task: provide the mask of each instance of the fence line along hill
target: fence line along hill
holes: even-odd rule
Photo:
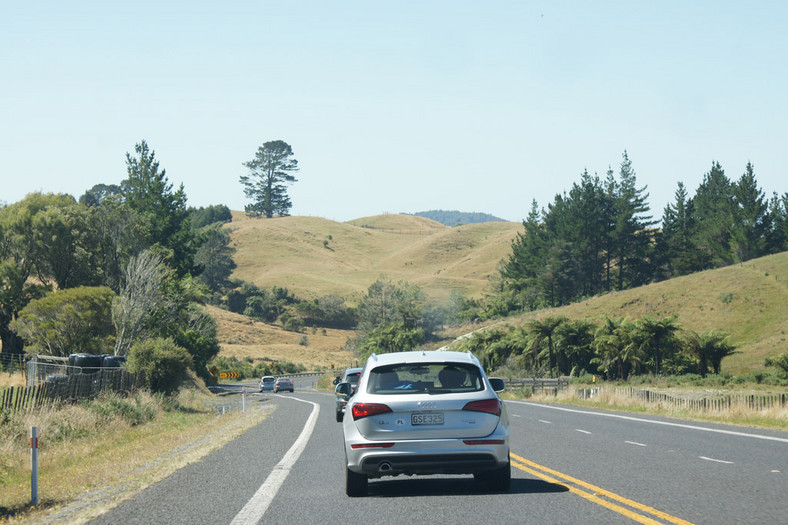
[[[522,224],[513,222],[491,222],[450,227],[422,217],[394,214],[368,217],[347,222],[338,222],[316,217],[251,218],[237,211],[228,225],[236,252],[234,257],[237,267],[233,276],[266,288],[273,286],[285,287],[301,298],[315,298],[330,294],[342,296],[351,304],[355,304],[377,278],[383,275],[394,281],[406,281],[418,285],[432,300],[445,301],[455,289],[467,297],[481,297],[490,283],[489,278],[497,273],[498,263],[510,254],[512,241],[522,229]]]

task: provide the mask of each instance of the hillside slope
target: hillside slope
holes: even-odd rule
[[[519,223],[499,222],[466,225],[452,228],[426,218],[396,214],[375,216],[342,223],[315,217],[286,217],[270,219],[249,218],[241,213],[234,213],[233,221],[226,226],[231,231],[237,268],[233,276],[266,288],[273,286],[285,287],[300,297],[314,298],[329,294],[342,296],[351,304],[355,304],[378,277],[384,275],[395,281],[403,280],[420,286],[433,301],[445,301],[454,289],[469,297],[480,297],[496,272],[498,263],[510,253],[512,241],[523,226]]]
[[[764,358],[788,351],[788,259],[788,251],[740,264],[681,277],[629,290],[594,297],[582,302],[555,309],[547,309],[507,318],[495,324],[522,325],[533,319],[562,315],[575,319],[589,319],[599,323],[603,316],[635,319],[647,314],[657,318],[675,315],[682,328],[699,332],[718,330],[727,332],[732,342],[738,346],[738,353],[723,360],[723,369],[738,373],[762,369]],[[450,335],[461,335],[470,330],[463,328]]]

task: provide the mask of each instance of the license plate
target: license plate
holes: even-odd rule
[[[413,413],[411,417],[411,422],[413,426],[424,425],[444,425],[444,414],[441,412],[423,412],[421,413]]]

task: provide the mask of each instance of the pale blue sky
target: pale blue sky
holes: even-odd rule
[[[533,197],[545,207],[559,191],[567,191],[585,169],[603,176],[610,165],[617,170],[626,148],[641,186],[647,185],[653,214],[659,218],[681,180],[692,194],[715,159],[735,181],[750,160],[765,194],[788,192],[788,66],[788,2],[504,1],[148,1],[1,1],[0,6],[0,202],[13,203],[34,191],[69,193],[77,197],[96,183],[118,183],[126,177],[124,154],[145,138],[175,186],[183,182],[191,206],[222,204],[241,210],[247,202],[238,179],[262,142],[279,139],[289,142],[300,165],[299,181],[290,188],[293,215],[312,215],[343,221],[374,214],[445,209],[486,212],[515,222],[526,217]]]

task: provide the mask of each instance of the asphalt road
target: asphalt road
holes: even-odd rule
[[[341,426],[334,418],[334,395],[309,389],[302,379],[293,394],[247,394],[248,407],[258,403],[274,404],[276,409],[267,420],[201,461],[182,469],[91,523],[192,523],[267,523],[374,524],[427,523],[480,524],[532,523],[537,524],[616,523],[785,523],[788,512],[788,433],[756,430],[562,406],[506,401],[512,423],[512,488],[507,494],[490,494],[469,476],[443,476],[371,480],[368,497],[351,499],[345,496]]]

